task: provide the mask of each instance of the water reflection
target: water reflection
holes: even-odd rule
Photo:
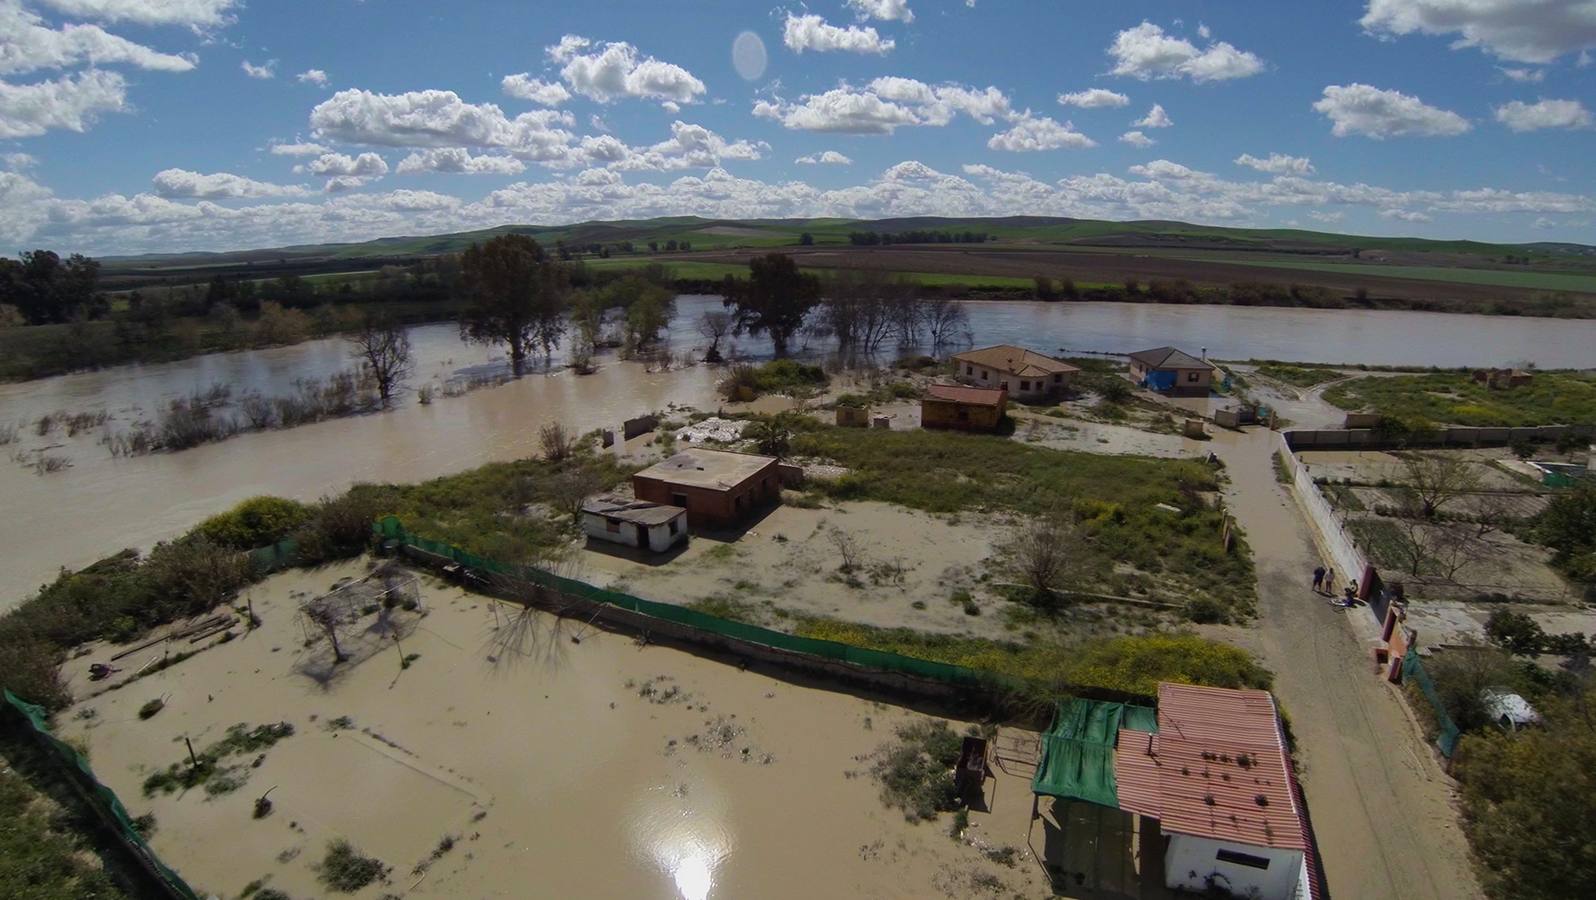
[[[633,841],[640,854],[670,878],[680,900],[708,900],[714,890],[717,873],[734,848],[726,799],[713,782],[690,774],[685,781],[653,787],[640,799],[632,817]]]

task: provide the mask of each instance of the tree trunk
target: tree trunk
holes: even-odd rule
[[[346,658],[342,652],[335,629],[331,627],[327,629],[328,636],[335,655],[335,664],[339,662],[343,662]]]
[[[512,343],[510,348],[511,354],[512,373],[516,377],[520,377],[524,374],[525,358],[526,354],[523,348]]]
[[[773,344],[773,351],[775,358],[785,358],[788,354],[788,333],[772,329],[769,333]]]

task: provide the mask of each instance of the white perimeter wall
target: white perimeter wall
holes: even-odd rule
[[[1314,482],[1308,469],[1295,455],[1286,443],[1283,432],[1279,437],[1279,450],[1284,456],[1288,468],[1293,476],[1292,491],[1322,537],[1332,557],[1328,562],[1334,566],[1336,586],[1345,585],[1349,580],[1362,578],[1367,560],[1344,528],[1320,489]]]
[[[1250,891],[1257,890],[1260,900],[1292,900],[1297,897],[1304,870],[1303,852],[1299,850],[1260,847],[1172,833],[1165,861],[1167,888],[1201,892],[1206,889],[1208,875],[1224,876],[1215,880],[1218,886],[1226,888],[1237,896],[1248,896]],[[1217,852],[1222,849],[1269,859],[1271,865],[1266,869],[1217,860]]]

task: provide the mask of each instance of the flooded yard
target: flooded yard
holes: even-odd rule
[[[62,734],[87,746],[99,777],[119,793],[134,815],[154,814],[154,849],[198,888],[232,897],[256,879],[293,897],[326,895],[317,870],[330,842],[341,838],[388,867],[387,883],[366,888],[357,896],[454,897],[945,897],[1038,895],[1048,879],[1026,848],[1030,819],[1029,773],[996,773],[961,840],[950,838],[948,816],[914,825],[882,802],[870,764],[898,725],[924,716],[878,699],[820,689],[536,613],[430,583],[421,589],[425,616],[402,643],[409,667],[391,650],[348,664],[325,686],[298,671],[325,646],[307,647],[296,603],[365,568],[356,562],[275,576],[249,590],[263,627],[113,692],[88,698],[58,717]],[[213,794],[202,788],[144,797],[148,775],[187,760],[184,737],[203,751],[237,723],[252,725],[290,723],[294,732],[241,766],[234,789]],[[87,693],[86,666],[108,654],[101,648],[69,664],[78,693]],[[153,647],[127,657],[130,671],[163,652]],[[256,798],[269,792],[271,811],[256,819]],[[138,711],[158,697],[165,706],[146,719]],[[1038,824],[1036,847],[1048,843]]]

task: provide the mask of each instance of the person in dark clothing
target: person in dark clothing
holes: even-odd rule
[[[1325,567],[1321,565],[1315,568],[1313,572],[1313,589],[1316,593],[1320,592],[1326,572]]]

